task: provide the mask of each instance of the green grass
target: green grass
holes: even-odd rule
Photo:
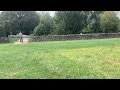
[[[13,79],[17,78],[18,79],[44,79],[72,79],[103,79],[116,78],[120,78],[120,41],[119,37],[114,39],[103,39],[85,40],[65,41],[59,41],[41,42],[37,42],[19,45],[9,44],[0,44],[0,78],[4,78]]]

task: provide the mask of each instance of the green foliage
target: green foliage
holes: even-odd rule
[[[4,28],[3,23],[2,17],[0,13],[0,37],[5,37],[6,36],[5,31],[3,28]]]
[[[120,32],[120,25],[119,23],[117,31]]]
[[[39,24],[39,17],[35,11],[26,11],[22,12],[18,12],[19,14],[19,21],[18,23],[19,27],[19,31],[20,30],[26,34],[31,34],[36,26]]]
[[[68,34],[72,34],[89,33],[109,33],[120,32],[120,21],[115,12],[105,11],[56,11],[54,18],[53,16],[52,18],[48,12],[43,12],[37,13],[34,11],[3,11],[0,15],[0,37],[7,36],[12,32],[12,34],[16,34],[20,32],[18,31],[22,31],[24,35],[25,34],[41,35],[45,35],[54,34],[60,35],[64,34],[64,35]]]
[[[92,31],[88,28],[83,28],[81,32],[84,33],[90,33]]]
[[[98,11],[89,11],[87,21],[86,20],[87,24],[87,27],[86,25],[87,30],[90,30],[87,32],[92,33],[97,33],[101,32],[100,27],[100,14],[104,12]]]
[[[0,37],[6,37],[6,34],[4,28],[3,22],[1,14],[0,15]]]
[[[47,31],[46,28],[47,27],[43,24],[39,24],[34,30],[33,34],[36,36],[45,35],[49,34],[46,32]]]
[[[54,18],[55,22],[54,34],[72,34],[87,33],[94,33],[101,32],[100,27],[100,14],[104,12],[102,11],[57,11]]]
[[[2,26],[0,24],[0,37],[6,37],[5,31],[4,31]]]
[[[66,33],[65,30],[65,22],[63,21],[58,22],[60,23],[55,23],[54,27],[53,32],[52,34],[63,35]]]
[[[55,23],[56,27],[55,25],[56,29],[55,27],[54,31],[57,35],[58,34],[63,34],[61,33],[68,34],[75,34],[80,33],[85,24],[86,16],[84,12],[82,11],[58,11],[57,13],[56,11],[55,19],[54,17],[55,21],[56,25]]]
[[[3,28],[6,33],[6,34],[10,34],[11,31],[13,34],[17,34],[20,30],[21,31],[25,34],[30,34],[30,31],[31,33],[38,24],[39,22],[39,17],[35,11],[3,11],[1,14],[1,18],[3,23],[2,24]]]
[[[113,33],[111,32],[115,33],[113,32],[118,32],[117,29],[118,31],[118,26],[120,21],[118,17],[117,17],[115,12],[111,11],[107,11],[105,12],[102,14],[101,14],[100,18],[101,16],[100,20],[102,20],[100,22],[101,24],[101,28],[104,33]]]
[[[39,17],[40,15],[40,21],[39,25],[35,28],[33,34],[36,35],[40,36],[41,35],[47,35],[52,33],[53,31],[54,22],[52,17],[51,17],[49,13],[45,12],[41,12],[43,13],[40,13]]]

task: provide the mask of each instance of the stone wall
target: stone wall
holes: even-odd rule
[[[50,35],[44,36],[46,35],[40,36],[33,36],[29,37],[32,39],[30,40],[34,42],[47,41],[58,41],[71,40],[80,40],[84,39],[82,40],[87,39],[99,39],[112,38],[119,38],[120,37],[120,33],[106,33],[108,34],[102,33],[98,33],[100,34],[81,34],[83,35],[79,34],[65,35]]]
[[[0,43],[9,43],[9,38],[7,37],[0,37]]]

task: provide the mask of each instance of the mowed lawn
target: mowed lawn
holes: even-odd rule
[[[59,41],[39,42],[34,42],[22,45],[6,44],[0,44],[0,78],[3,79],[99,79],[120,78],[120,40],[119,38],[116,38],[112,39],[101,39],[85,40],[65,41]]]

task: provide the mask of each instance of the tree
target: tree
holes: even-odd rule
[[[40,18],[40,22],[38,26],[34,29],[34,35],[45,35],[52,34],[53,31],[54,21],[53,19],[48,12],[43,12],[39,14]]]
[[[1,14],[2,19],[3,23],[3,29],[5,30],[6,34],[10,34],[10,32],[14,32],[12,33],[15,34],[19,32],[20,31],[21,31],[25,34],[30,34],[39,23],[39,17],[35,11],[3,11]]]
[[[4,32],[3,27],[0,23],[0,37],[6,37],[5,30]]]
[[[55,34],[78,34],[82,32],[83,33],[96,33],[101,31],[100,28],[100,14],[104,12],[105,11],[59,11],[55,13],[55,17],[54,18],[55,22],[55,26],[54,30]]]
[[[86,24],[84,30],[83,28],[82,32],[87,33],[96,33],[101,32],[100,25],[100,14],[104,12],[105,11],[88,11],[87,16]]]
[[[120,32],[120,22],[118,26],[117,32]]]
[[[36,27],[34,30],[33,34],[36,36],[44,35],[48,35],[48,33],[46,29],[46,26],[44,24],[40,24],[37,26]]]
[[[17,25],[13,22],[16,21],[17,16],[16,15],[13,11],[5,11],[1,13],[1,21],[2,19],[1,24],[2,26],[4,31],[5,31],[7,37],[8,35],[11,31],[15,32],[15,25]]]
[[[31,34],[36,26],[39,24],[39,18],[38,14],[34,11],[19,11],[18,13],[17,11],[18,19],[18,23],[17,21],[18,25],[18,29],[23,32],[25,33],[23,34]]]
[[[116,14],[115,12],[111,11],[107,11],[105,12],[104,13],[100,15],[100,21],[102,32],[107,33],[113,33],[111,32],[115,33],[113,32],[118,32],[117,29],[118,31],[119,19]]]
[[[56,25],[55,27],[56,27],[54,30],[55,33],[56,31],[56,34],[62,34],[60,33],[69,34],[76,34],[81,33],[83,28],[85,27],[86,23],[87,16],[86,15],[87,12],[85,11],[58,11],[57,13],[56,11],[55,18],[54,17]]]
[[[57,12],[59,11],[55,12],[55,14],[54,18],[53,18],[55,22],[53,30],[53,32],[51,33],[56,34],[64,34],[65,32],[65,24],[64,17],[65,19],[64,14],[64,12],[63,11],[59,12]]]
[[[6,37],[6,34],[4,29],[2,28],[4,28],[3,21],[0,13],[0,37]]]

